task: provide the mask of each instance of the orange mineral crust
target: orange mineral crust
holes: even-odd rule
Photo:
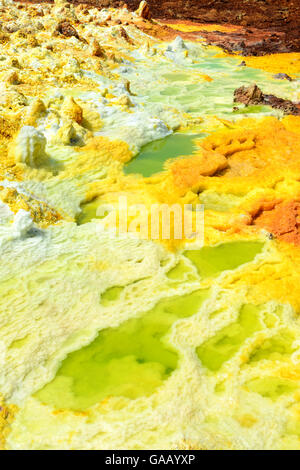
[[[288,201],[275,205],[274,209],[263,211],[256,217],[254,223],[259,226],[266,229],[277,238],[286,242],[292,243],[296,245],[300,245],[300,201]]]
[[[300,137],[295,125],[291,126],[289,118],[280,121],[272,117],[268,117],[261,120],[245,119],[237,124],[231,129],[226,128],[213,133],[199,144],[199,150],[191,157],[177,159],[170,167],[175,187],[179,188],[183,191],[192,190],[198,192],[204,189],[209,189],[229,191],[235,194],[243,194],[247,191],[257,188],[271,188],[280,180],[290,178],[295,179],[299,176],[300,150]],[[293,122],[298,122],[296,117]]]

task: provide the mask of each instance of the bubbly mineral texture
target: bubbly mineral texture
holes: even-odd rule
[[[300,449],[300,319],[300,118],[298,114],[300,65],[298,52],[257,55],[263,45],[248,44],[257,31],[249,31],[230,1],[222,4],[240,18],[227,25],[157,20],[160,15],[169,16],[165,2],[135,2],[117,9],[101,2],[79,5],[61,0],[50,3],[22,3],[0,0],[0,419],[0,449]],[[245,48],[210,47],[209,32],[225,41],[245,37]],[[288,44],[288,33],[274,30],[274,45],[287,33],[282,44]],[[196,2],[178,2],[192,16]],[[211,9],[211,21],[221,21],[219,1],[215,12]],[[271,32],[259,34],[271,45]],[[290,36],[289,50],[297,50]]]
[[[300,245],[300,201],[286,201],[276,204],[275,202],[273,208],[268,208],[258,213],[254,218],[255,224],[267,228],[272,235],[288,242]]]

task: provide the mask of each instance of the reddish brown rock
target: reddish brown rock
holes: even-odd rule
[[[241,103],[247,105],[245,106],[254,105],[261,105],[270,106],[275,109],[278,109],[282,111],[286,114],[295,115],[300,115],[300,104],[271,95],[264,94],[256,84],[246,87],[242,86],[234,91],[234,103]]]
[[[145,19],[150,20],[151,18],[151,14],[150,9],[148,3],[144,0],[140,2],[139,7],[136,12],[139,16]]]
[[[284,80],[293,81],[293,79],[288,75],[284,73],[278,73],[274,75],[274,78],[280,80]]]
[[[244,30],[239,33],[226,33],[222,36],[211,32],[203,33],[209,43],[215,44],[230,51],[240,51],[245,55],[263,55],[268,53],[300,51],[300,0],[188,0],[169,0],[165,1],[157,0],[147,0],[148,5],[153,13],[154,18],[170,20],[190,20],[203,23],[230,24],[244,26]],[[119,0],[71,0],[73,4],[84,4],[86,8],[90,6],[101,8],[122,6],[123,2]],[[139,7],[140,0],[127,0],[128,9],[135,10]],[[31,3],[38,3],[51,2],[51,0],[30,0]],[[251,29],[250,32],[245,31]]]
[[[104,49],[100,46],[99,42],[94,38],[93,38],[90,43],[89,47],[89,51],[92,56],[104,58],[105,57],[105,53]]]
[[[248,87],[246,87],[242,86],[234,91],[234,102],[245,104],[246,106],[250,105],[254,105],[263,104],[264,99],[263,98],[263,94],[262,92],[256,84],[254,84]]]
[[[254,220],[254,224],[267,230],[276,238],[283,241],[297,245],[300,245],[300,201],[286,201],[276,205],[271,209],[262,211]]]
[[[120,30],[120,36],[128,42],[128,43],[133,45],[133,41],[132,40],[127,33],[125,29],[121,26],[119,32]]]
[[[62,21],[60,22],[59,22],[56,28],[56,31],[60,34],[66,37],[71,37],[73,36],[79,39],[79,36],[75,28],[71,24],[69,21]]]

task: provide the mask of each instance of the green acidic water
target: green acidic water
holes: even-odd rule
[[[77,224],[79,225],[84,224],[91,221],[93,219],[100,219],[104,218],[107,214],[107,212],[103,213],[105,214],[97,215],[97,213],[98,209],[101,203],[101,202],[100,198],[97,198],[92,201],[81,205],[81,211],[78,215],[76,219]]]
[[[191,294],[161,301],[151,310],[142,317],[129,320],[115,328],[109,328],[100,332],[95,340],[87,346],[68,355],[61,365],[54,380],[48,384],[36,394],[37,398],[44,403],[60,408],[79,410],[83,410],[111,396],[122,396],[132,399],[152,394],[169,376],[176,369],[178,361],[178,354],[167,342],[165,337],[173,324],[178,320],[196,314],[204,300],[208,297],[208,290],[199,290]],[[111,298],[111,288],[107,297]]]
[[[172,280],[183,280],[185,276],[189,274],[191,275],[193,274],[191,271],[191,267],[187,265],[181,260],[178,264],[167,273],[167,277]]]
[[[249,381],[245,384],[247,390],[257,393],[264,397],[274,400],[285,394],[290,394],[298,388],[298,385],[294,382],[290,380],[276,377],[264,377],[262,378],[256,378]]]
[[[216,371],[220,369],[222,365],[234,356],[240,348],[244,341],[254,333],[262,328],[262,325],[259,319],[259,307],[249,304],[247,304],[242,307],[237,321],[221,329],[216,335],[205,342],[197,348],[197,354],[203,365],[208,369],[212,371]]]
[[[131,160],[128,164],[124,166],[124,174],[140,174],[146,177],[148,177],[163,170],[164,164],[168,159],[177,157],[183,155],[191,155],[196,148],[194,140],[203,136],[204,135],[190,134],[185,134],[175,133],[163,139],[159,139],[144,146],[138,156]]]
[[[249,358],[249,362],[252,363],[260,361],[265,359],[274,361],[281,360],[290,356],[294,351],[293,344],[295,337],[291,332],[287,331],[281,331],[279,334],[271,338],[265,340],[260,346],[260,347],[253,351]]]
[[[257,84],[264,92],[291,99],[294,93],[293,84],[287,81],[274,79],[273,74],[249,67],[237,67],[242,59],[229,57],[216,57],[216,51],[189,44],[189,48],[197,48],[200,53],[195,56],[192,61],[186,60],[172,64],[168,61],[152,62],[150,68],[147,62],[139,62],[139,75],[134,67],[127,67],[121,72],[123,77],[129,80],[136,93],[147,97],[149,103],[158,104],[165,104],[181,110],[194,116],[207,116],[211,115],[229,119],[246,116],[280,115],[280,112],[273,110],[269,107],[234,105],[237,109],[233,109],[233,95],[235,89],[241,86],[248,86],[253,83]],[[198,73],[210,76],[213,81],[207,81],[200,77]],[[139,79],[142,75],[143,80]]]
[[[203,277],[208,277],[216,275],[222,271],[235,269],[242,264],[252,261],[258,253],[260,253],[263,247],[263,243],[254,241],[249,242],[243,241],[234,242],[208,247],[204,247],[199,250],[191,250],[185,251],[184,255],[192,261],[196,266],[200,275]]]
[[[163,74],[163,78],[170,82],[176,82],[189,81],[190,79],[190,75],[188,74],[172,72],[171,73],[167,73]]]
[[[124,289],[124,287],[119,286],[115,286],[106,290],[101,296],[101,303],[104,305],[106,305],[113,301],[118,300],[121,294]]]

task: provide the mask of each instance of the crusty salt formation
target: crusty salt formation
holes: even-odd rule
[[[44,135],[32,126],[23,126],[20,131],[14,143],[14,146],[12,151],[14,155],[17,162],[23,163],[31,167],[37,167],[42,166],[43,162],[46,157],[45,155],[46,139]]]

